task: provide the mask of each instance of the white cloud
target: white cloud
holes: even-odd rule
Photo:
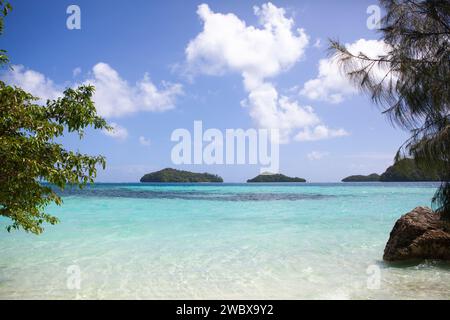
[[[357,92],[355,88],[341,73],[337,64],[331,59],[321,59],[319,62],[319,74],[317,78],[307,81],[304,85],[300,93],[312,100],[320,100],[332,103],[339,103],[344,100],[344,96],[353,94]]]
[[[147,73],[143,78],[134,85],[129,85],[128,82],[121,78],[117,71],[105,63],[100,62],[95,65],[92,70],[90,79],[83,82],[85,84],[91,84],[95,86],[95,92],[93,98],[99,115],[106,117],[119,117],[142,111],[157,112],[162,112],[174,108],[177,97],[183,94],[183,89],[181,84],[174,84],[163,82],[161,88],[157,88],[151,81]],[[1,77],[6,83],[16,85],[38,97],[44,102],[48,99],[55,99],[62,96],[62,86],[58,86],[52,81],[39,72],[27,69],[21,65],[15,65],[12,70],[2,73]],[[76,68],[73,72],[74,76],[80,73],[82,69]],[[69,86],[75,87],[77,84],[74,83]]]
[[[280,142],[285,143],[289,141],[289,136],[293,128],[303,128],[321,123],[319,117],[315,114],[313,109],[309,106],[302,107],[295,101],[290,100],[284,96],[280,96],[272,84],[268,83],[264,83],[254,89],[249,93],[248,98],[244,101],[243,105],[250,108],[250,115],[261,128],[276,128],[280,130]]]
[[[30,93],[39,98],[41,103],[46,101],[48,99],[54,99],[62,95],[62,90],[55,85],[53,81],[44,76],[43,74],[36,71],[27,69],[22,65],[13,65],[11,70],[9,70],[1,75],[1,79],[6,83],[10,85],[15,85]]]
[[[295,136],[295,140],[300,141],[314,141],[328,139],[332,138],[346,136],[350,134],[343,129],[331,129],[322,124],[318,125],[311,130],[309,127],[300,132]]]
[[[312,161],[317,160],[319,160],[328,155],[330,154],[327,152],[313,151],[307,154],[307,158]]]
[[[108,130],[104,129],[101,131],[106,135],[115,139],[121,140],[125,140],[128,136],[128,132],[126,128],[121,126],[116,123],[112,122],[114,123],[110,123],[110,125],[112,128],[112,130]]]
[[[285,17],[285,12],[283,8],[278,8],[270,3],[258,7],[254,6],[254,13],[258,18],[261,28],[250,26],[233,14],[224,14],[212,12],[206,3],[198,7],[197,13],[204,24],[202,32],[193,40],[189,43],[186,49],[186,55],[191,71],[209,74],[220,74],[228,69],[242,74],[249,85],[256,81],[275,76],[282,70],[288,68],[301,58],[308,43],[308,37],[302,29],[293,30],[294,20]]]
[[[140,136],[139,139],[139,143],[144,146],[150,146],[151,142],[150,139],[145,138],[144,136]]]
[[[75,70],[74,68],[72,72],[73,76],[73,77],[77,77],[80,73],[81,74],[82,71],[80,67],[76,67]]]
[[[317,77],[306,82],[299,93],[313,100],[321,100],[336,104],[342,102],[345,98],[358,92],[357,90],[342,71],[337,61],[336,56],[319,60],[318,73]],[[381,55],[388,53],[389,49],[387,45],[381,40],[371,40],[361,39],[349,44],[345,45],[351,54],[357,55],[361,52],[370,58],[376,58]],[[387,71],[377,66],[373,70],[375,75],[381,79]],[[366,65],[368,62],[362,62],[361,66]]]
[[[302,58],[309,41],[308,37],[303,29],[295,29],[293,19],[287,17],[284,9],[267,2],[260,7],[254,7],[254,12],[258,19],[259,27],[249,26],[232,13],[227,14],[215,13],[205,4],[199,6],[197,12],[203,23],[203,30],[194,39],[190,41],[186,49],[187,70],[192,74],[201,73],[209,75],[221,75],[228,71],[241,73],[243,79],[244,87],[248,94],[248,98],[241,103],[248,108],[250,115],[259,127],[280,129],[280,142],[285,143],[289,141],[290,134],[296,129],[319,125],[321,121],[310,106],[300,106],[299,103],[279,94],[274,85],[267,80],[287,70]]]
[[[182,84],[172,84],[164,82],[162,88],[158,89],[150,80],[148,74],[144,75],[143,79],[139,81],[133,86],[129,85],[128,82],[121,78],[117,71],[112,68],[107,64],[101,62],[94,66],[92,72],[92,77],[84,82],[87,84],[91,84],[95,86],[96,90],[93,98],[99,114],[105,117],[120,117],[132,113],[141,111],[160,112],[174,108],[177,97],[183,93]]]

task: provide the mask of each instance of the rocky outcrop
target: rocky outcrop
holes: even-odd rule
[[[383,258],[386,261],[395,261],[418,260],[428,259],[445,260],[450,260],[450,232],[449,223],[440,219],[440,215],[425,207],[418,207],[397,220],[396,224],[390,234],[390,237],[386,245]]]

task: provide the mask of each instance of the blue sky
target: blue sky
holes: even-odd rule
[[[174,165],[171,160],[171,150],[175,143],[170,141],[171,132],[179,127],[192,130],[194,120],[202,120],[204,128],[262,128],[270,126],[282,126],[286,137],[280,147],[280,171],[284,174],[303,177],[312,182],[338,181],[349,174],[381,173],[390,164],[398,147],[407,138],[407,134],[393,127],[367,97],[356,92],[337,74],[327,53],[327,38],[338,39],[355,50],[369,50],[368,54],[382,52],[383,46],[378,34],[367,27],[367,8],[375,1],[273,1],[270,5],[263,1],[119,1],[12,1],[14,11],[7,17],[5,33],[0,39],[0,47],[8,50],[15,72],[3,71],[2,78],[11,83],[17,84],[43,98],[56,96],[66,87],[88,82],[98,85],[97,107],[109,122],[117,124],[116,136],[90,130],[81,142],[74,136],[66,136],[62,141],[67,147],[91,154],[104,154],[107,159],[107,170],[99,172],[98,182],[136,182],[144,173],[168,167],[217,173],[227,182],[241,182],[259,173],[259,165]],[[81,10],[81,30],[69,30],[66,26],[67,6],[77,4]],[[271,120],[263,116],[269,108],[265,99],[252,99],[268,92],[277,94],[276,106],[281,109],[271,114]],[[283,110],[283,103],[287,104],[290,111]]]

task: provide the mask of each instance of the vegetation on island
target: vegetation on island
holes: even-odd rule
[[[392,123],[409,132],[411,137],[398,149],[396,161],[406,157],[412,157],[419,168],[436,172],[442,184],[432,199],[432,207],[445,219],[450,219],[450,49],[449,41],[450,35],[450,1],[420,0],[381,0],[380,3],[384,8],[385,15],[381,18],[379,31],[388,51],[374,58],[363,52],[351,53],[346,46],[336,41],[331,41],[330,50],[350,80],[361,90],[369,95],[374,103],[380,107]]]
[[[220,176],[212,174],[206,173],[198,173],[170,168],[165,168],[165,169],[158,171],[146,174],[140,179],[140,182],[154,182],[177,183],[188,183],[209,182],[213,182],[220,183],[224,181]]]
[[[428,172],[426,170],[422,169],[417,165],[413,159],[409,159],[405,158],[398,161],[393,165],[387,168],[385,172],[380,176],[380,181],[385,182],[398,182],[421,181],[439,181],[439,177],[436,173]]]
[[[90,86],[81,86],[76,89],[68,89],[64,91],[63,96],[55,100],[49,100],[43,105],[38,102],[38,98],[15,86],[10,86],[0,80],[0,216],[6,217],[12,220],[12,224],[7,226],[7,230],[20,229],[37,234],[43,231],[43,223],[56,224],[58,219],[45,212],[46,206],[51,203],[61,204],[62,200],[50,185],[63,189],[68,184],[82,187],[95,179],[97,165],[105,166],[105,159],[101,156],[91,156],[68,150],[54,140],[63,135],[64,131],[75,133],[82,139],[85,127],[93,127],[97,129],[110,129],[105,120],[97,115],[92,98],[94,88]],[[3,18],[11,11],[11,6],[4,1],[0,0],[0,34],[3,30]],[[0,63],[2,67],[8,66],[8,57],[5,50],[0,50]],[[42,180],[49,184],[42,184]]]
[[[380,175],[375,173],[368,175],[352,175],[342,179],[342,182],[375,182],[380,181]]]
[[[375,173],[367,176],[361,175],[355,175],[347,177],[342,180],[344,182],[371,182],[375,181],[388,182],[399,182],[440,181],[439,177],[436,173],[430,172],[419,167],[413,159],[405,158],[396,162],[391,166],[387,168],[383,174],[379,175]]]
[[[283,182],[306,182],[306,180],[302,178],[294,177],[289,177],[282,174],[261,174],[251,179],[247,180],[247,183],[264,183]]]

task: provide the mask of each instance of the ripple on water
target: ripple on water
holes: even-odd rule
[[[55,226],[47,226],[44,234],[38,237],[18,232],[0,235],[0,299],[32,298],[85,299],[119,298],[128,299],[142,298],[153,299],[272,299],[363,299],[450,298],[450,264],[431,262],[397,266],[384,264],[381,260],[384,247],[394,222],[402,214],[418,205],[428,204],[435,190],[431,186],[401,185],[335,185],[263,186],[235,185],[231,186],[171,186],[107,185],[81,190],[67,190],[63,193],[64,203],[62,207],[50,207],[48,211],[61,218],[61,223]],[[68,268],[71,264],[79,266],[81,273],[81,287],[78,291],[67,288]],[[379,288],[368,288],[369,266],[379,267]]]

